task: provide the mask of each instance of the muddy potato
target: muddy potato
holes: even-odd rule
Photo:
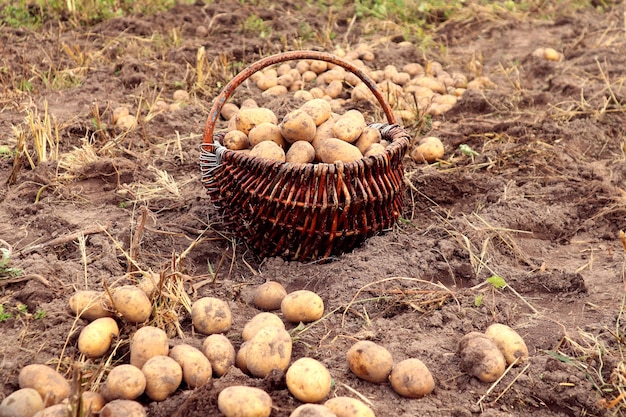
[[[271,99],[286,95],[289,91],[288,88],[283,85],[276,85],[274,86],[269,88],[264,91],[261,95],[263,98],[267,99]]]
[[[357,147],[343,140],[334,137],[323,140],[319,147],[317,156],[323,163],[333,163],[337,161],[346,162],[352,162],[361,159],[363,156]]]
[[[141,369],[129,364],[122,364],[114,367],[109,373],[105,382],[102,392],[106,400],[109,401],[118,399],[133,400],[143,394],[146,386],[146,378]]]
[[[152,326],[145,326],[138,329],[131,338],[130,347],[130,364],[141,369],[147,360],[155,356],[167,356],[169,351],[168,338],[166,333],[162,329]]]
[[[366,125],[363,114],[357,110],[349,110],[338,118],[332,128],[334,137],[349,143],[355,142],[361,134]]]
[[[361,134],[354,144],[359,150],[364,155],[368,149],[372,144],[376,143],[380,143],[381,139],[381,134],[379,129],[369,126],[364,128]]]
[[[375,101],[376,99],[373,93],[367,85],[363,82],[359,80],[359,81],[353,88],[351,92],[351,99],[356,102],[361,101]]]
[[[290,334],[284,329],[277,327],[266,327],[256,332],[258,333],[247,342],[245,362],[250,373],[254,376],[263,378],[268,375],[272,370],[277,369],[284,371],[287,369],[291,360],[292,346],[292,340]]]
[[[321,297],[312,291],[306,290],[297,290],[286,295],[281,302],[281,311],[283,314],[285,319],[293,323],[297,323],[301,322],[306,323],[320,319],[324,312],[324,303]]]
[[[91,321],[104,317],[111,317],[110,304],[108,298],[104,292],[91,290],[82,290],[76,292],[70,297],[68,302],[70,310],[76,315],[86,320]]]
[[[399,362],[394,365],[389,377],[390,384],[395,392],[404,397],[413,398],[420,398],[429,394],[434,390],[435,383],[431,373],[424,363],[420,360],[416,358],[410,358]]]
[[[330,373],[326,367],[320,362],[312,358],[304,357],[294,361],[287,371],[285,377],[288,390],[295,398],[303,402],[311,403],[315,403],[324,399],[330,391],[332,380]]]
[[[114,338],[119,337],[119,329],[117,323],[113,318],[107,317],[103,317],[95,320],[90,323],[82,329],[78,339],[78,347],[79,351],[89,358],[97,358],[103,356],[109,349]]]
[[[342,93],[343,89],[343,85],[342,81],[336,80],[332,80],[324,89],[325,94],[332,98],[337,98]]]
[[[225,417],[269,417],[272,409],[272,399],[266,392],[259,388],[244,386],[231,386],[224,389],[219,393],[217,401],[218,408]]]
[[[32,417],[37,412],[44,409],[44,403],[38,391],[33,388],[22,388],[13,392],[3,399],[0,405],[0,417]]]
[[[494,323],[485,330],[485,335],[493,340],[503,354],[508,366],[514,363],[517,365],[521,364],[527,360],[529,356],[528,348],[520,335],[513,329],[506,325],[498,323]]]
[[[329,408],[325,406],[320,404],[315,404],[307,403],[299,406],[293,410],[289,417],[337,417]]]
[[[231,130],[224,135],[223,140],[223,144],[227,149],[234,150],[240,150],[249,148],[250,144],[248,136],[244,133],[238,130]]]
[[[332,398],[326,401],[323,405],[330,409],[337,417],[375,417],[374,412],[366,404],[359,400],[354,398],[343,396]]]
[[[291,145],[286,153],[285,158],[286,162],[297,164],[301,164],[312,163],[315,159],[315,150],[312,144],[306,141],[296,141]]]
[[[393,359],[391,354],[387,349],[382,346],[370,341],[358,341],[348,349],[346,356],[349,368],[355,375],[364,380],[375,383],[381,383],[386,382],[391,372],[393,365]]]
[[[503,374],[506,367],[506,361],[502,353],[494,341],[482,333],[474,332],[470,332],[461,338],[458,348],[457,353],[460,357],[460,370],[469,374],[484,382],[490,383],[495,381]]]
[[[316,131],[316,125],[312,117],[304,111],[299,109],[287,113],[279,125],[282,135],[288,143],[292,143],[299,141],[305,141],[309,142],[312,141]]]
[[[257,332],[263,328],[268,327],[274,327],[285,328],[284,323],[280,317],[275,314],[268,312],[263,312],[258,314],[248,321],[244,326],[242,333],[242,339],[246,341],[250,340]]]
[[[20,388],[32,388],[36,390],[43,400],[45,406],[57,404],[69,396],[70,390],[70,384],[60,373],[45,365],[41,364],[31,364],[22,368],[19,373],[18,382]]]
[[[220,114],[223,118],[223,119],[227,121],[233,118],[238,111],[239,111],[239,107],[236,104],[232,103],[225,103],[222,107]]]
[[[182,381],[183,373],[181,366],[173,359],[167,356],[158,355],[151,358],[144,364],[141,370],[145,376],[146,382],[145,393],[152,401],[163,401],[177,390]]]
[[[178,362],[183,371],[183,379],[189,388],[193,389],[206,383],[212,378],[212,367],[209,360],[203,352],[193,346],[186,344],[180,344],[171,348],[169,352],[169,356]]]
[[[224,375],[235,363],[236,355],[234,347],[228,338],[222,334],[212,334],[205,338],[202,345],[202,351],[207,358],[208,358],[212,368],[213,374],[219,377]]]
[[[192,324],[197,331],[203,334],[209,335],[217,333],[222,333],[228,331],[232,324],[232,313],[226,301],[213,297],[204,297],[197,300],[192,304],[191,311]],[[269,144],[274,142],[265,142]]]
[[[257,87],[263,91],[265,91],[269,89],[278,85],[278,77],[274,74],[270,74],[272,75],[264,75],[258,78],[257,77],[256,83]]]
[[[39,411],[32,415],[32,417],[68,417],[68,404],[57,404],[45,408]]]
[[[331,108],[329,102],[323,99],[319,98],[317,99],[312,99],[303,104],[300,109],[309,115],[313,120],[316,126],[320,125],[329,119],[331,115]]]
[[[132,285],[117,287],[112,293],[112,301],[114,307],[124,320],[135,324],[142,323],[148,320],[152,312],[152,306],[149,298],[139,287]]]
[[[420,140],[419,144],[412,149],[410,153],[411,158],[415,161],[421,163],[426,162],[431,163],[443,157],[445,152],[443,144],[439,138],[433,137],[427,137]]]
[[[263,141],[252,148],[249,155],[256,157],[264,158],[281,162],[285,162],[286,158],[285,150],[278,145],[274,142],[270,141]]]
[[[379,143],[373,143],[367,150],[364,155],[365,157],[370,156],[377,155],[381,155],[385,153],[386,151],[385,147]]]
[[[253,293],[252,303],[259,309],[268,311],[280,309],[281,302],[287,293],[284,287],[279,282],[273,281],[267,281],[256,288]]]
[[[252,128],[262,123],[269,123],[278,124],[278,120],[273,111],[267,108],[260,107],[254,108],[244,108],[242,102],[242,106],[239,111],[234,117],[236,129],[243,132],[247,135]]]
[[[287,147],[287,142],[283,137],[280,129],[277,125],[272,123],[266,122],[258,125],[251,129],[248,135],[248,139],[251,147],[255,146],[261,142],[266,141],[270,141],[274,142],[279,145],[283,149]]]
[[[133,400],[115,400],[110,402],[109,402],[100,410],[99,417],[147,417],[147,413],[144,407],[140,403]]]

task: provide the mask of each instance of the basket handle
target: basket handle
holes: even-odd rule
[[[392,110],[377,87],[375,82],[360,69],[347,61],[340,58],[332,54],[316,51],[301,50],[303,51],[290,51],[281,53],[260,59],[247,67],[234,77],[223,89],[214,101],[205,126],[203,137],[203,145],[209,145],[213,143],[213,132],[220,113],[223,106],[233,93],[237,87],[254,73],[269,66],[282,62],[293,60],[310,59],[325,61],[342,67],[352,72],[367,85],[380,104],[390,124],[395,124],[395,117]]]

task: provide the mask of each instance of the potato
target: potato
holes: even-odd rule
[[[18,383],[20,388],[32,388],[36,390],[43,400],[44,406],[57,404],[69,396],[70,390],[70,384],[62,375],[53,369],[43,364],[31,364],[21,368],[18,378]]]
[[[115,400],[106,404],[101,410],[98,417],[147,417],[147,413],[144,407],[138,402],[131,400]]]
[[[223,140],[223,144],[227,149],[234,150],[240,150],[249,148],[250,145],[248,137],[246,134],[238,130],[231,130],[224,135]]]
[[[513,329],[506,325],[498,323],[494,323],[485,330],[485,335],[493,340],[503,354],[508,366],[514,363],[517,365],[521,364],[527,360],[529,356],[528,348],[520,335]]]
[[[102,291],[82,290],[73,294],[69,299],[69,308],[74,314],[86,320],[91,321],[103,317],[110,317],[113,315],[108,297]]]
[[[137,125],[137,120],[135,116],[130,114],[128,115],[122,116],[115,122],[115,126],[119,129],[124,130],[129,130],[133,128]]]
[[[305,141],[310,142],[312,141],[316,131],[316,125],[312,117],[307,113],[300,109],[292,111],[285,115],[285,116],[279,125],[282,135],[288,143],[292,143],[299,141]]]
[[[366,157],[376,155],[381,155],[385,153],[386,151],[385,147],[379,143],[373,143],[367,150],[364,155]]]
[[[247,367],[246,354],[247,356],[247,348],[248,344],[247,342],[243,342],[240,347],[236,354],[235,362],[235,366],[245,373],[249,373],[249,371]]]
[[[442,158],[444,155],[444,148],[443,144],[439,138],[433,137],[427,137],[420,140],[419,144],[412,149],[410,155],[413,160],[417,162],[426,162],[430,163]]]
[[[338,118],[332,128],[334,137],[350,143],[354,142],[361,134],[366,125],[363,114],[357,110],[349,110]]]
[[[431,373],[424,363],[420,360],[416,358],[410,358],[399,362],[394,365],[390,374],[389,380],[394,391],[403,397],[414,398],[420,398],[431,393],[434,389],[435,383]]]
[[[22,388],[13,392],[3,399],[0,405],[0,417],[31,417],[37,412],[44,409],[44,404],[41,396],[38,391],[33,388]]]
[[[236,355],[234,347],[228,338],[222,334],[214,334],[205,338],[202,345],[202,351],[209,360],[212,367],[213,374],[219,377],[224,375],[235,363]]]
[[[129,364],[122,364],[114,367],[109,373],[103,387],[102,393],[107,401],[119,399],[134,400],[144,393],[146,386],[146,378],[141,369]]]
[[[293,93],[295,94],[293,95],[294,99],[300,100],[306,102],[314,99],[314,98],[310,92],[302,89],[299,89]],[[300,84],[303,81],[299,81]]]
[[[381,139],[381,134],[379,129],[372,127],[368,126],[363,129],[361,134],[354,144],[359,150],[364,155],[368,149],[372,144],[376,143],[380,143]]]
[[[117,107],[113,109],[112,114],[112,121],[114,124],[121,118],[129,115],[130,113],[129,108],[127,107]]]
[[[252,302],[254,306],[262,310],[270,311],[279,309],[282,301],[287,293],[284,287],[279,283],[275,281],[268,281],[254,289]]]
[[[189,388],[193,389],[206,383],[212,378],[212,367],[210,361],[202,351],[188,344],[179,344],[170,349],[169,356],[178,362],[183,371],[183,379]]]
[[[320,74],[324,72],[328,69],[328,63],[325,61],[321,61],[315,60],[310,63],[310,70],[316,73],[316,74]]]
[[[369,101],[371,102],[376,100],[375,96],[368,86],[363,82],[360,79],[357,84],[353,88],[351,92],[351,100],[356,102],[361,101]]]
[[[283,85],[275,85],[265,90],[261,95],[262,97],[266,99],[270,99],[286,95],[289,91],[287,87]]]
[[[412,77],[418,76],[424,74],[424,69],[421,64],[417,63],[409,63],[407,64],[406,64],[402,67],[402,71],[407,73]]]
[[[316,126],[319,126],[330,118],[331,114],[331,108],[329,102],[323,99],[319,98],[317,99],[312,99],[303,104],[300,109],[309,115],[313,120]]]
[[[327,400],[323,405],[330,409],[337,417],[375,417],[374,412],[366,404],[359,400],[351,397],[340,396]]]
[[[491,383],[497,380],[504,372],[506,365],[506,361],[502,353],[494,341],[482,333],[474,332],[470,332],[461,338],[458,348],[457,353],[460,357],[460,370],[469,374],[477,378],[483,382]]]
[[[315,150],[313,146],[310,142],[304,141],[296,141],[291,145],[286,154],[285,160],[290,163],[299,164],[312,163],[315,159]]]
[[[220,115],[227,121],[234,117],[237,112],[239,111],[239,107],[236,104],[232,103],[225,103],[222,107],[221,112],[220,110]]]
[[[149,298],[139,287],[131,285],[117,287],[112,293],[113,306],[122,317],[122,318],[130,323],[136,324],[145,322],[149,319],[152,312],[152,306]]]
[[[163,401],[177,390],[182,381],[183,373],[181,366],[173,359],[167,356],[158,355],[151,358],[144,364],[141,370],[145,376],[146,382],[145,393],[152,401]]]
[[[192,323],[195,329],[199,332],[207,335],[225,332],[229,330],[232,324],[232,313],[226,301],[213,297],[204,297],[197,300],[192,304],[191,311]]]
[[[38,411],[31,416],[33,417],[68,417],[68,404],[57,404],[45,408],[45,409]]]
[[[250,98],[247,98],[242,101],[240,105],[240,110],[243,109],[259,108],[258,104],[257,103],[254,99]]]
[[[281,162],[285,162],[286,158],[285,150],[278,145],[272,141],[263,141],[253,147],[250,153],[251,156],[264,158]]]
[[[319,147],[318,156],[322,162],[329,163],[333,163],[337,161],[346,162],[352,162],[361,159],[363,156],[356,146],[337,138],[330,138],[323,141],[321,146]]]
[[[287,142],[283,137],[280,129],[277,125],[272,123],[266,122],[258,125],[251,129],[248,135],[248,139],[251,147],[255,146],[261,142],[266,141],[270,141],[274,142],[279,145],[283,149],[287,147]]]
[[[156,273],[145,273],[141,278],[137,280],[136,286],[139,288],[150,298],[155,295],[160,286],[161,278],[160,274]]]
[[[249,371],[253,376],[260,377],[265,377],[274,369],[285,371],[288,367],[291,360],[292,346],[292,340],[290,334],[284,329],[277,327],[265,327],[257,332],[255,336],[247,342],[245,362]]]
[[[89,358],[97,358],[103,356],[109,349],[114,338],[119,337],[119,329],[117,323],[113,318],[107,317],[102,317],[93,321],[83,328],[78,339],[78,347],[79,351]]]
[[[289,391],[295,398],[303,402],[314,403],[318,402],[324,399],[330,391],[332,380],[330,373],[326,367],[320,362],[312,358],[302,357],[294,362],[288,369],[286,373],[286,384]]]
[[[393,359],[391,354],[387,349],[382,346],[370,341],[357,341],[347,352],[347,360],[349,368],[355,375],[364,380],[375,383],[381,383],[386,382],[391,372],[393,365]]]
[[[304,323],[312,322],[321,318],[324,312],[324,303],[320,296],[313,292],[308,290],[297,290],[286,295],[281,302],[281,310],[286,320],[295,323],[303,322]]]
[[[131,338],[130,347],[130,364],[141,369],[147,360],[155,356],[167,356],[169,351],[168,338],[164,330],[153,326],[145,326],[138,329]]]
[[[260,124],[267,122],[275,124],[278,124],[278,120],[273,111],[267,108],[260,107],[256,108],[244,108],[242,103],[242,107],[234,117],[236,129],[248,135],[251,129]]]
[[[263,312],[258,314],[248,321],[245,325],[242,332],[242,337],[244,341],[250,340],[257,332],[263,328],[268,327],[278,327],[284,329],[285,327],[282,319],[275,314],[267,312]]]
[[[272,74],[271,75],[267,75],[259,77],[256,81],[256,83],[257,87],[263,91],[265,91],[269,89],[278,85],[278,78],[276,75]]]
[[[218,408],[223,415],[227,417],[269,417],[272,410],[272,399],[266,392],[259,388],[244,386],[231,386],[224,389],[219,393],[217,401]]]
[[[554,61],[559,61],[562,59],[562,55],[554,49],[549,47],[544,49],[543,53],[543,57],[547,60]]]
[[[85,413],[85,415],[88,415],[88,412],[95,413],[99,412],[104,406],[106,402],[104,396],[97,392],[89,391],[85,391],[81,393],[82,409]],[[66,404],[69,402],[67,398],[61,403]]]
[[[289,417],[337,417],[329,408],[323,405],[317,404],[313,404],[307,403],[299,406],[293,410]]]

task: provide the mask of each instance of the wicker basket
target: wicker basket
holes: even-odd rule
[[[312,51],[293,51],[267,57],[250,65],[230,81],[215,100],[205,126],[200,161],[203,182],[213,203],[221,214],[224,225],[262,256],[280,256],[285,259],[302,261],[321,259],[347,252],[362,244],[366,239],[393,226],[401,213],[404,183],[402,159],[408,148],[410,137],[402,128],[394,123],[394,114],[373,81],[362,71],[348,62],[330,54]],[[379,129],[383,138],[391,142],[383,155],[369,156],[355,162],[327,164],[295,164],[278,162],[230,150],[221,145],[224,133],[213,133],[221,108],[237,87],[253,73],[276,63],[302,59],[320,60],[344,67],[366,83],[384,110],[388,123],[377,123],[370,125]]]

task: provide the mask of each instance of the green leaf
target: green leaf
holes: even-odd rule
[[[479,294],[475,297],[474,301],[474,305],[477,307],[481,307],[483,304],[483,294]]]
[[[486,280],[486,281],[493,285],[496,289],[501,289],[506,287],[507,285],[506,281],[502,277],[495,275],[490,277]]]

